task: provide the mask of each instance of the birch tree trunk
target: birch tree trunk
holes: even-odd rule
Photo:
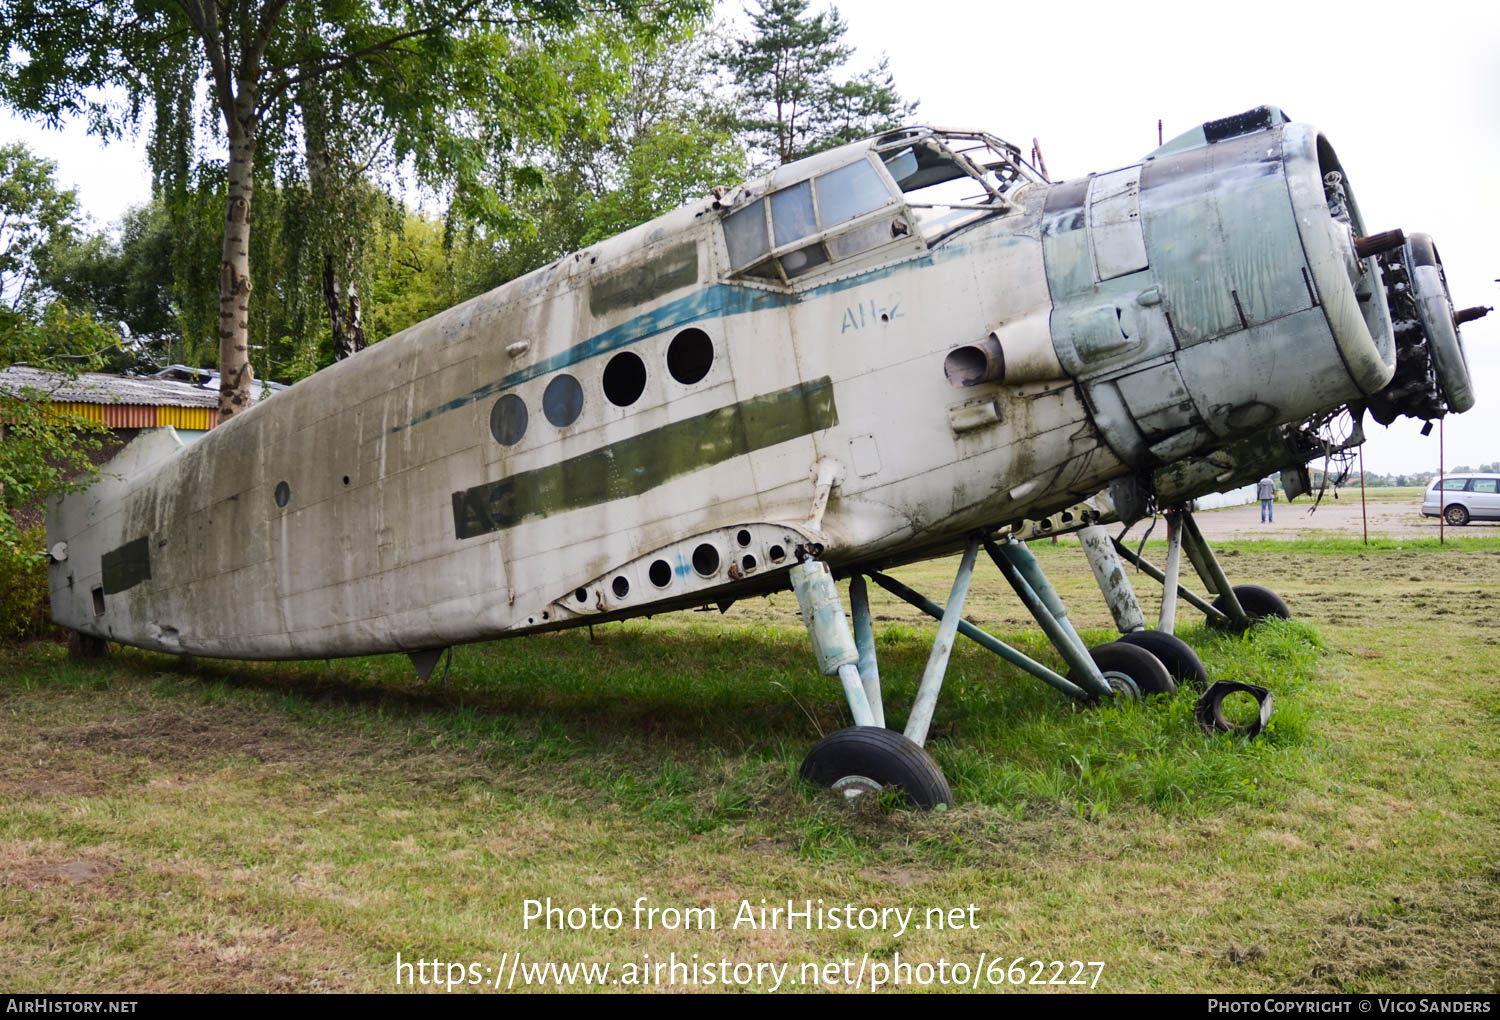
[[[330,252],[325,257],[324,282],[324,298],[329,313],[335,359],[342,360],[362,350],[367,346],[363,325],[362,308],[355,276],[356,269],[352,255],[353,244],[346,239],[343,245],[342,266],[344,285],[340,294],[339,274],[335,266],[335,256]]]
[[[323,296],[329,319],[335,360],[346,359],[366,347],[358,282],[356,247],[351,231],[362,228],[354,209],[357,199],[351,192],[358,185],[348,178],[343,162],[349,158],[347,133],[340,129],[344,111],[339,97],[328,93],[315,82],[297,90],[297,101],[304,129],[305,160],[313,207],[325,219],[311,231],[323,252]]]
[[[220,396],[220,422],[224,421],[249,407],[253,373],[248,354],[250,296],[252,291],[249,248],[254,180],[253,168],[256,146],[254,112],[255,84],[241,80],[232,112],[226,111],[230,156],[228,172],[228,195],[219,284]]]

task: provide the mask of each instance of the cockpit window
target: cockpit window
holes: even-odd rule
[[[722,219],[732,274],[785,283],[815,269],[899,244],[918,249],[938,242],[962,228],[1010,210],[1012,193],[1024,185],[1046,179],[1022,160],[1018,148],[984,132],[939,131],[921,126],[890,131],[874,140],[867,151],[850,162],[809,179],[795,181],[769,194],[749,199]]]
[[[723,222],[732,270],[737,271],[757,261],[770,251],[764,199],[760,199],[728,215]]]
[[[781,255],[780,260],[783,269],[789,279],[793,279],[827,263],[829,259],[822,244],[812,244],[800,249]]]
[[[1019,150],[998,138],[982,133],[933,132],[929,129],[915,128],[892,132],[876,142],[877,153],[902,192],[929,244],[957,229],[1009,208],[1007,197],[1018,185],[1043,179],[1021,160]]]
[[[787,283],[835,260],[843,260],[883,246],[910,235],[910,229],[889,183],[867,156],[810,180],[795,182],[728,214],[723,221],[732,272],[737,275]]]
[[[816,232],[818,226],[813,208],[811,184],[807,180],[773,193],[771,197],[772,213],[777,247],[795,242]]]
[[[889,204],[892,199],[878,172],[868,161],[862,160],[818,177],[815,181],[819,211],[823,225],[827,227],[843,223]]]
[[[940,149],[929,139],[916,146],[908,146],[883,154],[883,160],[903,193],[911,193],[952,180],[971,177],[966,168],[950,154]]]

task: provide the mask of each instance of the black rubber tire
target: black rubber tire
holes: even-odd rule
[[[897,731],[872,726],[844,728],[828,735],[811,750],[803,761],[799,774],[804,779],[817,785],[831,789],[844,780],[856,777],[867,778],[880,787],[898,787],[912,804],[925,810],[952,805],[951,790],[941,770],[926,751]]]
[[[1470,520],[1470,512],[1461,504],[1448,504],[1444,510],[1444,518],[1449,525],[1459,527],[1467,525]]]
[[[1203,690],[1208,684],[1208,675],[1199,657],[1189,645],[1174,635],[1154,630],[1142,630],[1123,635],[1118,641],[1146,649],[1161,662],[1179,685]]]
[[[1174,694],[1177,686],[1166,666],[1148,650],[1133,644],[1112,642],[1090,649],[1090,655],[1109,681],[1111,672],[1122,674],[1130,679],[1143,698],[1158,694]]]
[[[1271,590],[1259,585],[1248,584],[1234,586],[1233,591],[1241,606],[1249,617],[1251,626],[1271,617],[1291,619],[1292,615],[1285,602]],[[1210,618],[1208,622],[1209,626],[1221,629],[1234,629],[1232,623],[1218,621]],[[1224,595],[1215,599],[1213,606],[1223,612],[1227,612],[1224,607]]]

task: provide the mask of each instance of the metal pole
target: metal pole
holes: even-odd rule
[[[1071,697],[1080,700],[1091,700],[1090,694],[1045,666],[999,640],[968,621],[960,619],[957,631],[1014,665]],[[887,591],[935,619],[942,620],[945,609],[893,578],[878,572],[871,572],[871,578]]]
[[[1182,544],[1182,512],[1169,510],[1165,514],[1168,532],[1167,539],[1168,544],[1162,602],[1159,615],[1158,630],[1171,635],[1174,631],[1179,581]]]
[[[867,585],[863,575],[855,574],[850,580],[849,593],[856,643],[859,654],[858,671],[861,679],[875,726],[885,727],[880,677],[874,643]]]
[[[1010,561],[1040,599],[1048,612],[1052,615],[1082,653],[1087,654],[1087,646],[1075,629],[1060,598],[1045,575],[1040,565],[1025,542],[1010,540],[997,548]],[[995,549],[994,543],[986,542],[987,549]]]
[[[1103,526],[1095,524],[1081,528],[1078,533],[1081,544],[1096,580],[1120,632],[1126,634],[1146,628],[1144,615],[1129,579],[1111,543],[1109,533]]]
[[[1138,556],[1116,539],[1111,538],[1111,542],[1117,553],[1127,561],[1158,582],[1162,582],[1165,576],[1161,571],[1148,561]],[[1179,588],[1179,596],[1211,619],[1227,623],[1230,617],[1188,589]]]
[[[1204,586],[1206,597],[1211,597],[1221,594],[1217,589],[1213,574],[1208,564],[1208,560],[1212,558],[1212,553],[1203,551],[1193,539],[1193,535],[1190,530],[1184,528],[1183,539],[1183,550],[1195,572]]]
[[[811,559],[790,568],[789,577],[821,671],[826,675],[838,675],[856,726],[876,726],[858,668],[860,655],[843,608],[842,601],[826,563]]]
[[[946,671],[958,625],[971,580],[979,543],[977,538],[971,538],[966,546],[927,662],[904,734],[910,740],[919,746],[924,745]]]
[[[1252,622],[1243,608],[1217,558],[1203,536],[1192,513],[1183,512],[1184,539],[1197,546],[1203,565],[1208,569],[1213,580],[1213,586],[1223,603],[1228,620],[1241,627],[1248,628]]]
[[[851,663],[838,666],[838,673],[855,725],[861,727],[869,727],[882,725],[876,722],[866,696],[857,665]]]
[[[1365,487],[1366,489],[1365,472],[1363,457],[1363,443],[1359,448],[1359,463],[1361,483],[1361,497],[1363,536],[1364,544],[1368,545],[1368,526]]]
[[[1445,532],[1444,528],[1446,509],[1445,500],[1444,461],[1445,463],[1443,421],[1440,417],[1439,422],[1440,450],[1439,477],[1439,513],[1440,545],[1445,543]]]
[[[1096,696],[1112,696],[1113,692],[1080,638],[1056,616],[1003,550],[1016,543],[1007,542],[1005,547],[997,547],[994,542],[986,541],[985,546],[987,552],[1046,634],[1050,642],[1067,663],[1081,686]],[[1045,586],[1045,575],[1038,577]]]

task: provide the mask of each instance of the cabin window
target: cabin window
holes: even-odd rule
[[[718,549],[708,543],[702,543],[696,547],[692,555],[692,564],[694,568],[701,576],[708,577],[713,576],[719,570],[721,559]]]
[[[616,354],[605,367],[602,382],[605,396],[614,405],[624,407],[635,403],[644,391],[646,380],[646,369],[641,357],[629,351]]]
[[[657,559],[649,566],[648,575],[651,583],[659,588],[665,588],[670,584],[673,578],[673,571],[670,565],[663,559]]]
[[[573,424],[581,414],[583,403],[583,392],[581,384],[572,375],[562,374],[552,380],[545,389],[542,402],[545,417],[554,426],[560,428]]]
[[[695,384],[706,377],[712,366],[714,358],[713,344],[707,333],[695,327],[690,327],[677,334],[669,345],[667,353],[667,364],[669,372],[676,381],[685,385]]]
[[[528,420],[528,413],[524,401],[515,394],[505,394],[493,405],[490,420],[491,432],[496,441],[503,445],[510,446],[520,442],[526,431]]]

